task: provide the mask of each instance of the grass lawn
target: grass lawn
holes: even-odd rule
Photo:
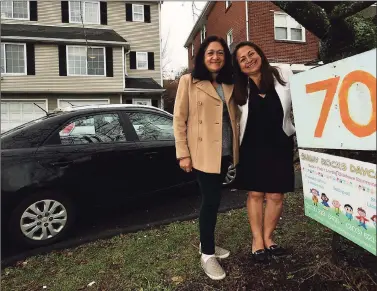
[[[331,244],[332,232],[314,221],[304,216],[302,192],[289,194],[285,202],[285,210],[276,235],[276,241],[290,249],[290,255],[283,258],[276,258],[268,265],[256,265],[250,259],[250,245],[251,237],[245,209],[235,210],[219,215],[216,235],[218,244],[231,250],[231,256],[221,262],[227,273],[227,277],[221,281],[212,281],[200,270],[198,250],[198,220],[171,224],[157,229],[130,234],[117,236],[107,240],[101,240],[75,248],[53,252],[47,255],[32,257],[11,267],[2,270],[1,289],[14,291],[21,290],[31,291],[36,290],[144,290],[183,290],[187,291],[200,290],[328,290],[377,290],[377,258],[343,238],[336,265],[331,260]],[[91,287],[87,285],[94,281]]]

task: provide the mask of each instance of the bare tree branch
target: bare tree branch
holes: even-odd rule
[[[325,37],[330,25],[329,19],[325,11],[320,7],[312,2],[308,1],[272,1],[273,5],[274,4],[290,15],[299,23],[308,30],[312,32],[316,36],[321,39]]]
[[[161,69],[162,69],[164,75],[168,74],[166,73],[167,65],[172,62],[171,61],[169,54],[169,46],[170,32],[170,28],[165,39],[165,41],[162,45],[161,54],[161,61],[162,65]]]

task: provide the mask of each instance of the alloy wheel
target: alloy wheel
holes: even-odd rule
[[[38,241],[50,239],[54,237],[60,233],[64,228],[67,222],[68,214],[67,216],[67,211],[63,204],[55,200],[44,199],[36,202],[27,207],[21,216],[20,221],[20,228],[23,235],[32,240]]]

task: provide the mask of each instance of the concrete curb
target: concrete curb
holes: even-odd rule
[[[161,226],[167,225],[174,222],[180,222],[197,219],[199,217],[199,213],[191,213],[193,214],[185,215],[181,216],[158,221],[151,223],[116,229],[105,231],[95,235],[90,235],[84,238],[75,239],[71,239],[47,246],[30,250],[14,256],[9,257],[1,261],[1,269],[12,265],[19,261],[25,260],[26,258],[37,255],[42,255],[54,251],[70,248],[76,247],[86,243],[101,239],[106,239],[122,234],[132,233],[137,232],[142,230],[146,230]],[[302,181],[300,172],[295,172],[295,188],[298,189],[302,188]],[[240,209],[244,207],[244,205],[237,207],[226,207],[220,208],[219,213],[223,213],[235,209]]]

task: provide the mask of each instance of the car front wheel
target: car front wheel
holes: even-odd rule
[[[12,213],[9,225],[11,235],[15,239],[17,243],[26,246],[42,246],[51,244],[59,240],[64,237],[70,228],[74,219],[74,211],[70,199],[61,195],[46,192],[44,193],[33,195],[22,201]]]

